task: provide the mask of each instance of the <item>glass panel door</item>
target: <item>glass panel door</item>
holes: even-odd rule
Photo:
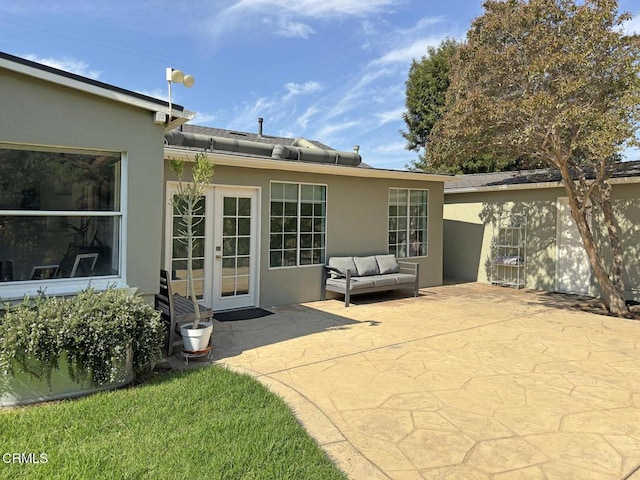
[[[215,197],[216,205],[214,279],[214,309],[222,309],[237,308],[256,305],[256,261],[257,237],[256,207],[257,195],[256,190],[242,190],[222,188],[217,188]]]

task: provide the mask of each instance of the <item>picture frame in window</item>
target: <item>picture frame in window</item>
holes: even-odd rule
[[[100,253],[88,253],[84,254],[78,254],[75,259],[70,275],[71,278],[78,276],[88,276],[94,270],[99,254]]]
[[[46,265],[34,266],[32,269],[30,279],[33,280],[42,280],[51,279],[55,278],[59,270],[59,264],[55,264],[53,265]]]

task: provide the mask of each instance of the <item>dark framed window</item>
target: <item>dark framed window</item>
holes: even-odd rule
[[[399,258],[422,256],[427,256],[428,210],[428,191],[417,189],[402,189],[390,188],[389,192],[388,233],[388,250]]]
[[[36,150],[0,147],[0,282],[17,282],[51,280],[85,277],[118,276],[120,272],[120,251],[122,222],[121,157],[120,153],[104,152],[80,153],[76,152]]]
[[[323,185],[291,183],[272,182],[270,196],[270,234],[269,267],[283,267],[321,264],[325,263],[326,243],[326,199],[327,187]]]

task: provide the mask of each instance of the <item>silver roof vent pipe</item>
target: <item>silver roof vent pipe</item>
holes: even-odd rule
[[[258,119],[258,125],[259,123],[258,130],[258,136],[261,137],[263,136],[263,119],[264,118],[260,117]]]

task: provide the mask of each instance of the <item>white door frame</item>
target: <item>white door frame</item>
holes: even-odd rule
[[[258,306],[260,299],[260,236],[261,228],[260,215],[261,187],[211,185],[205,194],[206,199],[205,228],[205,257],[203,295],[202,304],[215,310],[238,308],[245,306]],[[223,193],[248,194],[252,199],[251,220],[250,287],[251,294],[241,299],[245,301],[231,302],[221,301],[219,294],[215,289],[219,288],[220,282],[216,282],[215,275],[219,275],[222,261],[216,258],[217,233],[222,224],[222,215],[218,220],[218,209],[222,213],[222,206],[221,201],[216,202],[217,197],[222,198]],[[166,189],[166,195],[167,201],[165,213],[165,250],[164,261],[165,269],[172,272],[172,242],[173,218],[171,200],[177,189],[177,182],[167,182]],[[238,306],[230,306],[234,302]],[[244,305],[248,303],[252,305]]]
[[[212,197],[213,209],[212,230],[208,231],[207,238],[211,238],[211,246],[209,250],[211,257],[211,261],[207,262],[211,267],[211,285],[209,289],[210,295],[210,305],[215,310],[225,310],[237,308],[259,306],[259,280],[260,228],[260,189],[255,187],[229,186],[215,186]],[[226,297],[221,294],[222,286],[223,240],[223,200],[225,196],[247,197],[251,199],[250,224],[249,282],[248,288],[249,293]]]
[[[583,294],[591,294],[592,272],[590,262],[583,245],[582,238],[572,215],[568,201],[568,197],[557,197],[557,205],[556,250],[555,273],[555,290],[561,292]],[[563,267],[561,255],[561,243],[563,228],[563,224],[566,229],[574,231],[580,244],[580,250],[572,251],[571,256],[575,264],[586,265],[589,272],[574,278],[575,282],[568,282],[572,285],[564,286],[561,285],[562,267]],[[569,224],[563,215],[568,215]],[[574,275],[580,272],[572,272]],[[579,282],[583,285],[578,285]],[[590,222],[590,215],[588,219]]]

